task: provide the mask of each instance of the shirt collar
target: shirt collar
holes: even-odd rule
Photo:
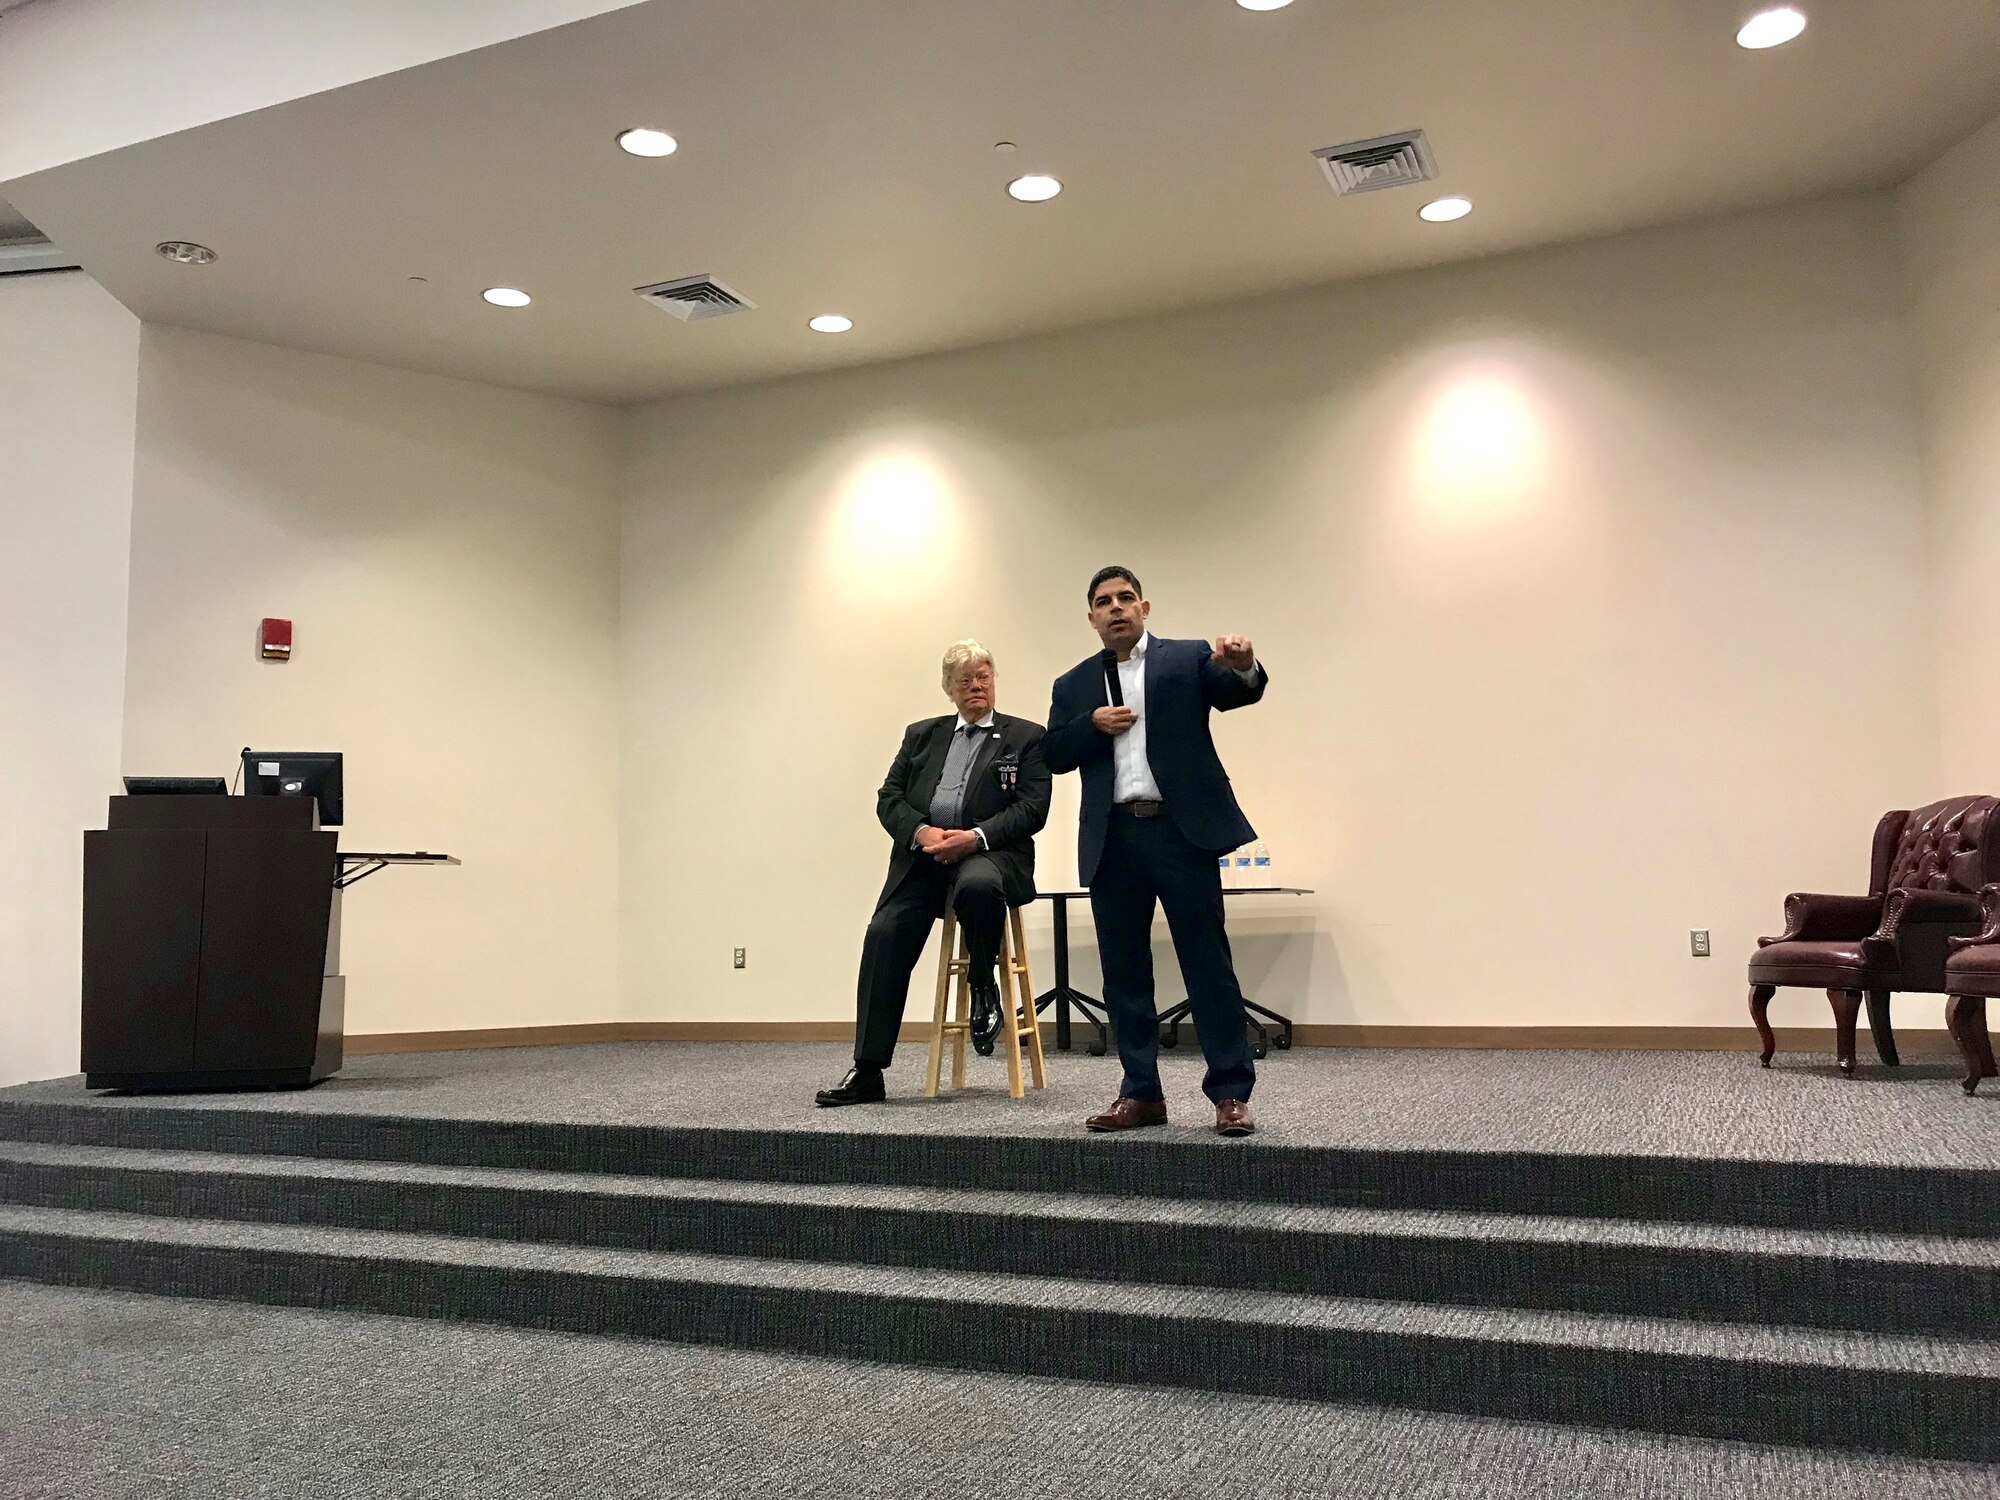
[[[989,710],[985,716],[975,725],[964,719],[962,713],[958,715],[954,732],[958,732],[968,727],[977,727],[983,729],[989,729],[994,727],[995,718],[994,711]]]
[[[1129,660],[1136,661],[1143,659],[1149,648],[1151,638],[1149,631],[1142,630],[1141,636],[1134,646]]]

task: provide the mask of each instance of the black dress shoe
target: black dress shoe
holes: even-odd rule
[[[857,1064],[849,1070],[839,1085],[834,1088],[817,1091],[816,1102],[819,1107],[832,1107],[879,1102],[885,1099],[883,1074],[880,1068]]]
[[[976,1051],[981,1055],[992,1055],[1000,1025],[1001,1001],[997,985],[989,984],[971,986],[971,1013],[970,1034]]]

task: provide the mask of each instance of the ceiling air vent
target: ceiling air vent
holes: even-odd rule
[[[635,288],[635,293],[650,304],[684,321],[694,321],[716,318],[756,308],[756,304],[709,276],[698,275]]]
[[[1342,196],[1404,186],[1431,180],[1436,176],[1436,167],[1423,131],[1418,130],[1321,149],[1314,152],[1335,192]]]
[[[45,238],[33,237],[0,241],[0,276],[35,273],[48,271],[81,269],[75,258],[60,250]]]

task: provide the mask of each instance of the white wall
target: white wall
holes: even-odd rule
[[[347,848],[442,850],[464,858],[460,869],[387,871],[352,889],[346,901],[343,957],[350,1033],[597,1021],[616,1017],[615,414],[601,408],[149,325],[142,347],[124,766],[128,773],[231,773],[240,747],[345,751]],[[295,657],[282,665],[257,660],[254,632],[264,615],[295,620]]]
[[[1050,679],[1091,650],[1080,594],[1094,567],[1118,560],[1146,580],[1161,634],[1250,633],[1274,673],[1266,703],[1218,722],[1240,799],[1307,900],[1239,902],[1231,917],[1245,987],[1310,1022],[1456,1024],[1742,1024],[1742,960],[1794,888],[1861,889],[1878,812],[1939,793],[1936,710],[1928,678],[1914,378],[1891,198],[1876,194],[845,373],[662,403],[635,413],[623,516],[624,974],[632,1014],[683,1019],[848,1018],[855,958],[887,852],[871,799],[904,722],[945,710],[933,673],[943,644],[972,633],[997,652],[1003,710],[1042,716]],[[1074,879],[1075,780],[1065,779],[1040,849],[1044,887]],[[1687,929],[1712,928],[1717,958],[1689,958]],[[1079,978],[1096,978],[1085,922]],[[1180,993],[1163,945],[1162,997]]]
[[[1241,797],[1307,900],[1239,902],[1233,918],[1245,982],[1306,1021],[1435,1024],[1741,1024],[1741,959],[1790,888],[1858,888],[1877,811],[1983,782],[2000,728],[1975,696],[1937,706],[1926,619],[1976,618],[1995,549],[1988,426],[1994,364],[1977,218],[1954,206],[1994,165],[1990,130],[1895,199],[1874,195],[617,412],[161,327],[144,332],[80,275],[0,283],[6,543],[0,574],[5,827],[29,829],[30,858],[0,866],[0,1077],[45,1076],[75,1067],[78,845],[119,773],[225,771],[242,743],[348,751],[349,845],[448,848],[464,869],[383,874],[350,898],[346,959],[354,1033],[631,1019],[847,1021],[859,940],[886,855],[871,796],[904,722],[945,709],[933,682],[940,647],[970,632],[999,652],[1003,709],[1040,717],[1050,678],[1092,648],[1078,596],[1092,568],[1119,559],[1146,577],[1163,633],[1250,632],[1275,674],[1268,702],[1217,725]],[[1932,560],[1956,602],[1936,609],[1926,571],[1914,345],[1897,230],[1921,291]],[[1041,852],[1045,887],[1072,880],[1076,781],[1065,777]],[[296,661],[257,663],[252,631],[265,613],[298,621]],[[122,759],[117,746],[129,507],[132,557]],[[1718,958],[1687,958],[1685,929],[1713,928]],[[1096,987],[1087,919],[1078,938],[1079,982]],[[1868,715],[1832,712],[1868,683]]]
[[[1902,188],[1898,207],[1921,347],[1925,488],[1930,511],[1931,598],[1928,608],[1940,703],[1943,783],[1954,792],[2000,792],[2000,693],[1992,686],[2000,595],[2000,119],[1995,120]]]
[[[0,279],[0,1085],[75,1072],[79,1057],[82,829],[102,825],[106,796],[117,789],[126,638],[126,600],[139,322],[80,272]]]

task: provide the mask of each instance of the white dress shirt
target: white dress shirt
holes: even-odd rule
[[[1144,663],[1151,641],[1150,632],[1143,632],[1128,659],[1117,664],[1123,705],[1134,713],[1134,722],[1130,729],[1113,739],[1114,763],[1113,803],[1122,803],[1143,800],[1163,800],[1148,759]],[[1248,670],[1236,669],[1237,676],[1249,684],[1256,681],[1257,667]]]
[[[1135,716],[1130,730],[1113,738],[1114,764],[1113,802],[1124,803],[1139,800],[1161,800],[1161,795],[1147,756],[1147,726],[1145,712],[1145,658],[1151,643],[1150,632],[1143,632],[1128,658],[1116,664],[1123,703]]]

